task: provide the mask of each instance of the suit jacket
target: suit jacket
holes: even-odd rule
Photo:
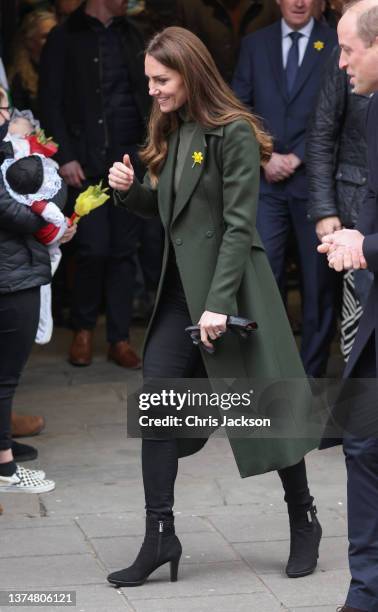
[[[143,185],[136,181],[127,193],[115,192],[116,202],[137,214],[147,217],[160,215],[165,231],[165,245],[161,276],[154,310],[146,336],[146,344],[164,289],[170,242],[173,246],[192,321],[195,325],[205,310],[249,317],[258,321],[259,328],[255,335],[243,342],[233,334],[227,333],[217,343],[215,354],[202,353],[209,379],[233,378],[252,379],[304,379],[305,375],[277,285],[256,229],[256,214],[258,198],[260,157],[256,139],[249,125],[242,119],[227,125],[209,129],[197,126],[192,139],[174,202],[173,189],[177,150],[178,131],[170,135],[168,155],[160,175],[157,190],[152,189],[147,175]],[[264,472],[297,463],[307,451],[317,445],[317,440],[306,438],[266,440],[253,435],[251,439],[229,439],[242,477]],[[290,407],[290,416],[295,422],[295,429],[308,430],[310,402],[305,400],[306,385],[304,381],[300,393],[294,397]],[[202,152],[203,162],[193,165],[193,152]]]
[[[285,72],[282,61],[282,43],[281,20],[272,25],[245,37],[243,41],[238,63],[233,82],[233,89],[242,102],[253,108],[254,112],[263,119],[266,128],[274,138],[274,151],[282,154],[295,153],[303,162],[305,158],[305,144],[307,124],[314,106],[321,79],[324,65],[332,50],[337,43],[337,33],[328,26],[315,21],[311,35],[291,93],[287,92]],[[307,182],[303,163],[291,178],[271,185],[265,181],[263,173],[261,179],[261,193],[279,193],[286,189],[293,197],[307,198]]]
[[[378,361],[377,357],[378,339],[378,175],[377,171],[378,161],[378,94],[375,94],[370,102],[367,118],[368,169],[369,175],[369,196],[361,208],[356,228],[365,236],[363,244],[363,251],[368,267],[374,274],[374,280],[364,312],[359,324],[357,335],[344,374],[344,378],[353,375],[353,368],[372,334],[375,336],[376,358],[376,376],[378,376]]]

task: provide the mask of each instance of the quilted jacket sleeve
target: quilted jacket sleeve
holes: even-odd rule
[[[309,186],[308,215],[311,220],[315,222],[325,217],[339,215],[336,198],[334,177],[337,155],[337,146],[343,122],[348,92],[348,85],[346,73],[338,68],[339,57],[339,49],[335,48],[327,64],[317,101],[309,126],[307,135],[306,158],[306,167]]]

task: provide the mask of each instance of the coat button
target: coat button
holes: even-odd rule
[[[366,177],[363,177],[362,180],[363,185],[365,182],[366,184],[366,179],[367,181]]]
[[[176,245],[180,246],[181,244],[182,246],[182,239],[178,238],[175,240]]]
[[[94,57],[93,61],[96,63],[100,62],[99,61],[99,58],[98,57]]]
[[[103,124],[103,119],[99,119],[98,122],[98,124]]]
[[[209,238],[213,237],[214,234],[213,231],[207,231],[206,233],[206,237]]]

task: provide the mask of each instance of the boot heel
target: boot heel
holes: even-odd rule
[[[172,582],[176,582],[178,578],[178,570],[180,559],[180,557],[177,557],[179,558],[170,561],[170,581]]]

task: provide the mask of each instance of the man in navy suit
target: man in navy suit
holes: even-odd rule
[[[369,172],[369,198],[360,211],[356,230],[340,230],[323,238],[319,251],[328,254],[329,265],[336,270],[368,268],[374,273],[374,280],[368,300],[344,374],[348,398],[354,394],[356,399],[348,402],[346,414],[341,413],[344,402],[336,404],[334,412],[335,421],[341,416],[344,424],[343,444],[348,476],[348,513],[349,563],[352,577],[346,603],[341,612],[378,612],[378,413],[377,409],[378,399],[376,381],[361,381],[355,379],[378,378],[378,127],[378,92],[371,98],[367,119],[368,164]],[[338,31],[341,52],[339,67],[347,71],[355,94],[370,94],[378,91],[378,0],[361,0],[347,11],[339,22]],[[364,382],[365,390],[364,397],[355,393],[360,386]],[[322,446],[330,446],[333,442],[325,439]]]
[[[249,106],[263,119],[265,126],[274,138],[274,153],[261,174],[260,198],[257,216],[257,226],[281,292],[285,297],[285,257],[291,226],[294,229],[301,268],[302,306],[302,338],[301,355],[307,374],[315,377],[324,375],[335,323],[335,288],[334,275],[316,255],[317,238],[314,225],[307,218],[306,202],[308,195],[304,158],[307,121],[314,106],[324,64],[337,42],[336,33],[326,25],[318,23],[312,16],[316,0],[277,0],[282,14],[281,20],[244,38],[233,82],[233,89],[242,102]]]

